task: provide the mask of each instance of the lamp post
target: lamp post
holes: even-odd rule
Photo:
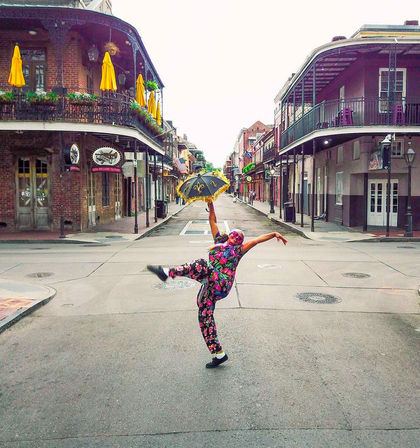
[[[275,171],[274,167],[271,167],[269,171],[270,177],[270,213],[275,213],[274,206],[274,186],[273,184]]]
[[[386,237],[390,237],[390,221],[391,199],[391,151],[392,153],[391,146],[393,138],[391,134],[388,134],[381,142],[381,149],[383,164],[383,169],[387,169],[387,178],[386,201]]]
[[[407,164],[408,170],[408,191],[407,196],[406,219],[406,226],[405,237],[413,237],[412,219],[411,196],[411,173],[412,165],[414,161],[415,157],[415,152],[411,146],[411,140],[408,143],[408,148],[404,155],[405,160]]]

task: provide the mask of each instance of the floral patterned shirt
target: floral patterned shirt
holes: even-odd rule
[[[238,264],[243,255],[243,245],[232,246],[227,241],[226,243],[216,244],[209,249],[209,261],[214,269],[210,275],[209,280],[213,283],[212,287],[214,288],[214,294],[220,298],[226,297],[230,291],[232,286]],[[215,241],[219,234],[219,232],[215,237]]]

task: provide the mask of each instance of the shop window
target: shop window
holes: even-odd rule
[[[337,164],[341,164],[343,163],[344,151],[343,146],[339,146],[337,149]]]
[[[22,69],[26,84],[27,87],[32,91],[45,91],[46,58],[45,50],[41,49],[21,49]]]
[[[109,206],[110,202],[110,192],[109,177],[109,173],[107,172],[103,172],[102,175],[102,206]]]
[[[342,205],[343,203],[342,199],[343,193],[343,172],[337,172],[336,175],[336,205]]]
[[[392,143],[391,145],[392,155],[393,158],[402,158],[404,155],[404,140],[402,139],[395,139]]]
[[[360,158],[360,142],[361,141],[357,140],[353,142],[353,152],[352,156],[353,160],[356,160]]]
[[[380,113],[385,113],[389,111],[388,106],[388,90],[389,68],[380,68],[379,71],[379,109]],[[394,100],[396,104],[405,104],[406,88],[406,68],[396,68],[396,72],[395,89]]]

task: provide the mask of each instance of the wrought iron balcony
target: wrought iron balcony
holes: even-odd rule
[[[130,96],[116,93],[99,93],[96,99],[88,100],[81,98],[77,100],[69,98],[67,94],[58,94],[56,100],[29,101],[25,93],[18,93],[11,99],[0,99],[0,121],[45,121],[81,123],[113,124],[135,128],[157,141],[160,133],[163,132],[163,128],[156,125],[146,119],[147,115],[141,115],[139,111],[135,111],[129,106],[133,100]]]
[[[325,101],[318,104],[297,120],[284,131],[281,136],[281,147],[284,148],[295,141],[316,130],[333,128],[375,126],[420,126],[420,99],[415,100],[407,98],[404,98],[390,102],[386,99],[374,98],[356,98],[354,99],[337,100]]]

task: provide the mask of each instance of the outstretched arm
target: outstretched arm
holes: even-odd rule
[[[209,202],[208,204],[209,210],[209,223],[210,225],[213,238],[214,239],[219,231],[217,224],[217,220],[214,208],[213,202]]]
[[[268,234],[262,235],[253,240],[250,241],[243,244],[243,254],[244,254],[252,248],[258,244],[269,240],[273,238],[277,238],[277,241],[282,241],[285,246],[287,242],[287,241],[283,236],[276,232],[273,232]]]

